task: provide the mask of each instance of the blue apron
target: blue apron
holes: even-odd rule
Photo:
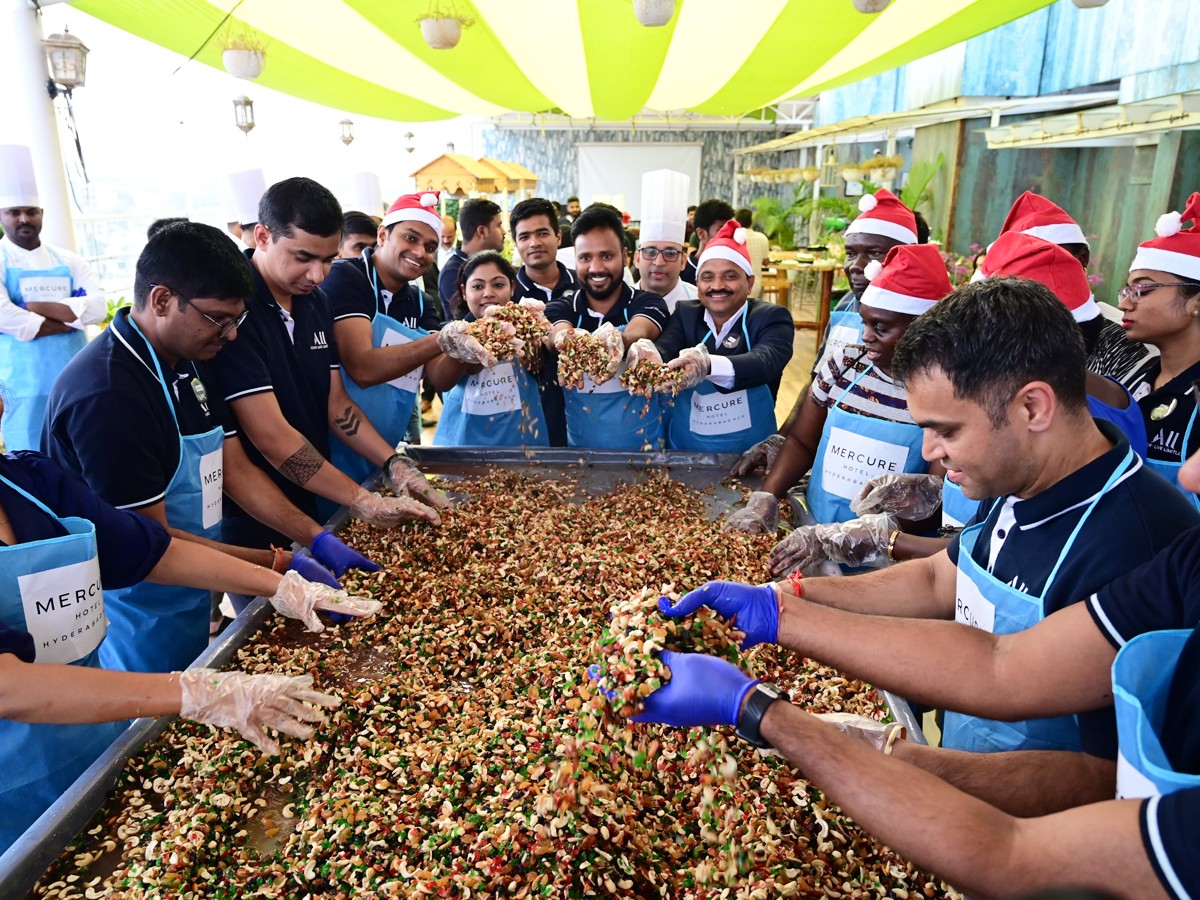
[[[420,366],[410,372],[385,383],[369,387],[360,387],[343,368],[342,377],[347,394],[361,409],[366,418],[393,449],[403,442],[413,417],[424,366]],[[363,266],[372,282],[377,304],[376,314],[372,320],[372,347],[378,348],[411,342],[427,335],[427,331],[408,327],[385,313],[376,272],[364,259]],[[356,483],[361,484],[378,468],[346,446],[338,436],[331,432],[330,443],[332,464]],[[425,301],[423,292],[418,289],[422,315]]]
[[[6,390],[5,408],[0,428],[8,451],[39,449],[43,422],[49,394],[56,378],[73,356],[86,345],[87,339],[83,331],[72,332],[21,341],[9,335],[0,335],[0,383]],[[5,255],[5,286],[12,301],[23,309],[28,300],[60,302],[71,297],[74,288],[71,271],[48,246],[48,251],[59,264],[46,269],[25,269],[13,266]]]
[[[1111,422],[1126,436],[1134,452],[1145,458],[1147,454],[1147,439],[1144,415],[1136,402],[1129,394],[1127,407],[1123,409],[1108,404],[1088,394],[1086,398],[1090,413],[1093,418]],[[1123,388],[1119,382],[1108,376],[1104,377]]]
[[[1193,631],[1186,629],[1145,633],[1132,639],[1118,652],[1112,668],[1113,689],[1119,741],[1117,776],[1117,798],[1142,798],[1200,786],[1200,775],[1180,773],[1173,769],[1160,743],[1158,732],[1168,711],[1167,704],[1178,658]],[[1192,711],[1172,710],[1175,715],[1191,715]]]
[[[669,429],[668,445],[670,449],[741,453],[775,432],[777,425],[773,398],[767,384],[744,389],[723,392],[707,379],[695,387],[680,392],[668,417]],[[744,311],[741,325],[747,353],[752,349]],[[711,327],[702,339],[702,345],[714,336]]]
[[[844,309],[836,309],[831,313],[826,335],[824,355],[822,359],[832,356],[835,361],[839,361],[844,355],[847,346],[861,343],[863,323],[857,298]],[[818,359],[817,366],[822,362]]]
[[[809,508],[819,524],[831,524],[857,518],[850,508],[850,503],[870,479],[881,475],[926,472],[929,464],[922,458],[923,430],[919,425],[877,419],[845,410],[838,407],[862,378],[874,368],[873,363],[859,374],[828,411],[815,457],[807,493]]]
[[[1016,633],[1032,627],[1044,618],[1044,599],[1081,530],[1100,501],[1124,476],[1137,456],[1129,449],[1103,487],[1086,509],[1064,545],[1040,595],[1034,596],[1003,583],[974,561],[972,552],[986,522],[975,525],[961,533],[958,557],[955,620],[997,635]],[[994,752],[1025,749],[1079,751],[1081,747],[1078,723],[1075,716],[1062,716],[1015,722],[998,722],[946,710],[943,728],[943,746],[951,749],[980,752]]]
[[[663,433],[661,404],[657,395],[647,398],[635,396],[621,386],[620,377],[625,365],[624,360],[613,378],[598,385],[587,375],[581,389],[563,388],[568,447],[636,451],[647,449],[660,450],[663,445]],[[580,314],[576,327],[582,329],[584,318]],[[628,309],[624,314],[628,324]],[[617,328],[623,332],[625,324]]]
[[[963,528],[975,515],[978,510],[980,501],[968,498],[963,492],[961,487],[943,477],[942,496],[942,527]]]
[[[1187,456],[1190,439],[1197,417],[1199,406],[1194,408],[1180,446],[1180,461],[1176,462],[1153,459],[1147,455],[1145,461],[1148,466],[1178,488],[1198,510],[1200,508],[1200,497],[1182,487],[1178,479],[1179,472]]]
[[[33,635],[37,662],[98,667],[98,648],[105,635],[105,611],[94,526],[87,520],[74,517],[61,518],[28,493],[1,476],[4,482],[62,525],[68,533],[59,537],[0,547],[0,622]],[[111,743],[124,728],[126,722],[78,725],[26,724],[0,718],[0,853],[5,850],[42,814]]]
[[[549,436],[537,382],[516,358],[462,378],[443,398],[443,410],[432,441],[434,446],[549,446]]]
[[[144,582],[130,587],[104,592],[109,620],[109,638],[100,649],[100,660],[104,668],[145,672],[168,672],[187,668],[208,645],[211,596],[209,589]],[[171,527],[215,541],[221,541],[223,429],[216,427],[204,433],[179,437],[179,464],[165,492],[165,515]],[[147,341],[165,402],[179,432],[177,417],[157,356]],[[128,322],[141,334],[132,317]],[[191,382],[193,391],[200,382]]]

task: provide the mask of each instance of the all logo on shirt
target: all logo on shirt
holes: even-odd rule
[[[722,343],[723,348],[733,349],[739,346],[741,340],[741,336],[736,334],[730,334]]]
[[[1180,456],[1180,431],[1160,428],[1158,432],[1149,440],[1149,447],[1162,454],[1172,456]]]
[[[313,333],[313,344],[310,348],[312,350],[321,350],[329,348],[328,346],[324,330]]]

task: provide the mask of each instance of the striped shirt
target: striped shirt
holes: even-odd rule
[[[827,355],[815,376],[810,391],[810,398],[819,406],[829,410],[836,402],[839,409],[869,417],[906,424],[916,424],[908,410],[905,390],[866,359],[866,348],[861,345],[847,345],[840,361]]]

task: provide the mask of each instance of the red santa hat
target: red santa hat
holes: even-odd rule
[[[876,259],[867,264],[864,273],[871,282],[860,299],[862,305],[910,315],[920,315],[952,291],[945,263],[936,247],[926,244],[899,245],[890,249],[882,265]]]
[[[1071,312],[1076,322],[1086,322],[1100,315],[1100,310],[1095,301],[1084,269],[1077,259],[1057,244],[1021,232],[1008,232],[1000,235],[982,262],[979,271],[983,278],[998,276],[1011,276],[1035,281],[1047,287]]]
[[[1147,269],[1160,271],[1195,280],[1200,280],[1200,192],[1191,194],[1182,213],[1172,212],[1160,216],[1156,225],[1157,238],[1140,244],[1129,270]],[[1181,225],[1186,221],[1191,221],[1191,225],[1185,229]]]
[[[388,210],[381,223],[383,228],[402,221],[414,221],[424,224],[432,229],[435,238],[440,237],[442,225],[441,215],[436,211],[439,200],[439,191],[429,191],[403,195],[397,198]]]
[[[1014,203],[1001,229],[1001,234],[1012,232],[1024,233],[1058,245],[1080,243],[1087,245],[1088,241],[1079,225],[1060,207],[1046,198],[1027,190]]]
[[[893,193],[885,188],[881,188],[874,194],[864,194],[860,199],[858,205],[860,213],[846,230],[846,234],[862,233],[875,234],[894,239],[904,244],[917,244],[916,221],[913,212],[898,199]]]
[[[697,265],[697,270],[701,269],[709,259],[723,259],[737,264],[748,275],[753,276],[754,274],[746,242],[746,229],[739,225],[735,218],[726,221],[715,237],[711,238],[700,255]]]

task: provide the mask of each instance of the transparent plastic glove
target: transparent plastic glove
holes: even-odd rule
[[[181,718],[220,727],[232,727],[266,754],[278,755],[280,745],[264,731],[264,726],[303,739],[309,739],[314,733],[313,723],[324,723],[326,716],[320,707],[333,708],[341,703],[341,699],[311,689],[313,682],[312,676],[294,677],[274,674],[252,675],[240,672],[221,672],[205,668],[192,668],[179,673],[181,692]]]
[[[444,493],[433,487],[417,466],[403,451],[399,451],[386,461],[383,468],[388,483],[396,493],[411,497],[434,508],[446,508],[451,504]]]
[[[778,575],[796,568],[805,568],[825,560],[842,565],[883,567],[888,564],[887,549],[892,532],[897,530],[896,520],[888,514],[874,514],[839,523],[799,527],[772,549],[768,560],[772,573]]]
[[[702,382],[711,372],[711,358],[709,352],[705,346],[701,344],[690,348],[685,348],[681,351],[679,356],[668,364],[669,368],[682,370],[685,374],[682,389],[694,388]]]
[[[461,362],[481,365],[486,368],[494,367],[498,361],[474,336],[468,333],[469,324],[464,320],[455,320],[446,324],[438,331],[437,343],[440,351]]]
[[[742,531],[750,533],[772,533],[778,528],[778,502],[776,497],[768,492],[756,491],[751,493],[744,508],[732,512],[721,526],[724,531]]]
[[[745,650],[763,643],[776,643],[778,638],[779,614],[779,591],[775,584],[752,585],[726,581],[712,581],[684,595],[673,607],[665,596],[659,599],[658,608],[666,616],[680,618],[694,614],[700,607],[709,607],[746,634],[740,647]]]
[[[313,540],[310,546],[310,551],[317,560],[340,578],[349,568],[356,568],[369,572],[379,571],[381,567],[348,546],[329,531],[322,531]]]
[[[630,345],[625,355],[626,367],[632,367],[635,363],[645,360],[662,363],[662,358],[657,348],[649,338],[641,338]]]
[[[876,476],[865,485],[850,504],[851,511],[859,515],[878,513],[888,513],[910,521],[922,521],[932,516],[942,505],[943,477],[934,475],[902,474]]]
[[[417,501],[406,497],[387,497],[359,488],[349,506],[352,515],[369,524],[386,528],[396,527],[406,522],[415,520],[428,522],[434,525],[441,525],[441,520],[436,510]]]
[[[608,352],[609,357],[608,378],[615,377],[620,368],[625,356],[625,347],[621,332],[611,323],[605,322],[592,334],[592,338],[602,344]]]
[[[556,351],[561,352],[571,343],[575,340],[587,338],[591,336],[586,332],[572,328],[567,328],[556,333],[553,338],[553,347]]]
[[[519,300],[517,304],[536,313],[544,317],[544,311],[546,307],[546,302],[530,297]]]
[[[890,754],[895,741],[906,739],[908,730],[898,722],[884,723],[863,716],[846,713],[815,714],[817,718],[830,724],[843,733],[865,743],[886,754]]]
[[[316,614],[318,609],[353,617],[371,616],[382,608],[381,602],[363,598],[354,597],[340,589],[334,589],[323,583],[307,581],[295,571],[288,571],[284,575],[275,594],[269,598],[272,605],[282,616],[301,620],[310,632],[319,633],[325,629]]]
[[[671,681],[646,697],[644,712],[631,719],[637,722],[655,722],[677,727],[736,725],[744,696],[760,681],[750,677],[736,666],[722,659],[702,654],[672,652],[663,650],[660,657],[671,671]],[[594,666],[587,671],[594,681],[598,674]]]
[[[742,477],[752,472],[759,467],[763,468],[764,474],[769,474],[779,453],[785,443],[785,437],[780,434],[772,434],[744,452],[732,469],[730,474],[736,477]]]

